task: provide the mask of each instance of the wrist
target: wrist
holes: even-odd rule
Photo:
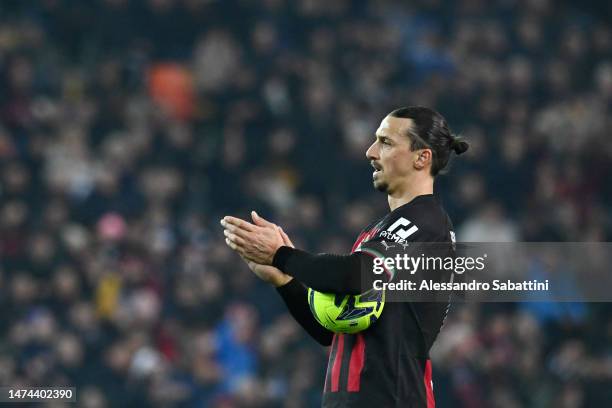
[[[285,265],[289,257],[296,249],[286,246],[280,246],[276,251],[273,256],[272,265],[284,272]]]
[[[290,276],[285,274],[282,274],[276,278],[271,282],[274,287],[278,288],[285,285],[291,281],[294,278]]]
[[[270,257],[266,260],[268,265],[269,265],[273,266],[274,262],[274,259],[278,250],[283,246],[281,245],[272,250],[271,253]]]

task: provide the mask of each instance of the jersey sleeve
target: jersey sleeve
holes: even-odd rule
[[[284,246],[278,249],[274,257],[273,265],[285,273],[297,279],[316,291],[327,293],[348,294],[357,294],[361,293],[360,275],[362,270],[372,264],[371,257],[363,253],[354,253],[349,255],[321,254],[313,254],[297,249]]]
[[[313,339],[323,346],[327,346],[331,345],[333,338],[333,333],[322,326],[316,321],[309,308],[307,297],[307,288],[300,282],[296,279],[292,279],[291,281],[284,285],[277,288],[277,291],[285,303],[291,315]]]
[[[343,294],[360,294],[372,287],[373,280],[384,278],[389,281],[394,275],[389,271],[379,277],[374,272],[374,258],[388,256],[390,247],[402,244],[436,241],[437,237],[427,228],[421,228],[410,220],[400,212],[383,220],[371,229],[360,235],[361,242],[357,242],[353,253],[345,255],[323,254],[312,254],[298,249],[287,247],[280,247],[274,256],[273,265],[289,275],[297,279],[313,289],[321,292]],[[419,250],[419,245],[414,245],[405,248],[405,252],[415,252]]]

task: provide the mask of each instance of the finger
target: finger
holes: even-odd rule
[[[275,229],[281,238],[283,242],[283,245],[288,246],[288,244],[283,236],[281,228],[279,226],[275,226]]]
[[[224,230],[224,234],[228,240],[229,239],[232,242],[238,246],[244,246],[246,242],[243,238],[227,230]]]
[[[247,264],[252,262],[254,261],[252,261],[248,258],[247,257],[245,253],[241,251],[237,253],[239,254],[239,255]]]
[[[254,225],[248,222],[236,217],[229,216],[225,216],[221,221],[221,225],[225,227],[229,224],[243,229],[247,231],[255,231],[257,227],[257,226]]]
[[[228,246],[233,250],[235,251],[237,250],[237,246],[231,241],[227,238],[226,237],[225,241]]]
[[[252,239],[251,233],[253,233],[251,231],[247,231],[241,228],[234,225],[226,224],[226,226],[224,230],[224,235],[226,230],[233,234],[239,236],[247,241]]]
[[[226,238],[225,240],[226,244],[240,256],[245,262],[249,262],[249,259],[248,259],[243,247],[242,247],[234,242]]]
[[[276,227],[276,225],[275,224],[268,221],[262,217],[258,215],[255,211],[251,211],[251,216],[255,224],[262,227]]]
[[[288,236],[281,227],[277,227],[279,228],[279,231],[283,239],[283,241],[285,245],[290,247],[292,248],[296,247],[294,245]]]
[[[242,260],[250,267],[252,262],[253,261],[251,261],[247,258],[246,258],[244,254],[239,252],[240,253],[238,253]]]
[[[258,264],[251,260],[247,258],[245,254],[240,252],[238,252],[238,253],[242,260],[246,263],[249,268],[249,269],[254,270],[255,267],[259,265]]]

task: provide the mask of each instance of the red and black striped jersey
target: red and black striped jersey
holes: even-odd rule
[[[295,283],[291,300],[288,291],[279,290],[298,321],[313,337],[323,344],[328,344],[327,335],[331,343],[322,402],[323,408],[369,408],[376,406],[383,408],[416,407],[435,407],[432,380],[432,369],[429,357],[429,351],[442,326],[450,304],[449,296],[444,295],[435,302],[428,301],[410,302],[387,302],[379,319],[368,330],[355,334],[334,334],[316,329],[311,324],[312,316],[305,317],[305,311],[298,317],[296,296],[303,296]],[[421,195],[394,210],[362,231],[352,248],[353,257],[359,254],[362,248],[384,241],[386,245],[427,242],[448,243],[449,250],[454,239],[451,220],[433,195]],[[303,282],[308,285],[306,274],[303,274]]]

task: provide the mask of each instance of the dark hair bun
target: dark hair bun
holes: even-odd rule
[[[459,137],[453,137],[453,139],[451,143],[451,147],[455,152],[458,156],[459,155],[463,153],[468,150],[469,146],[467,142],[463,140]]]

